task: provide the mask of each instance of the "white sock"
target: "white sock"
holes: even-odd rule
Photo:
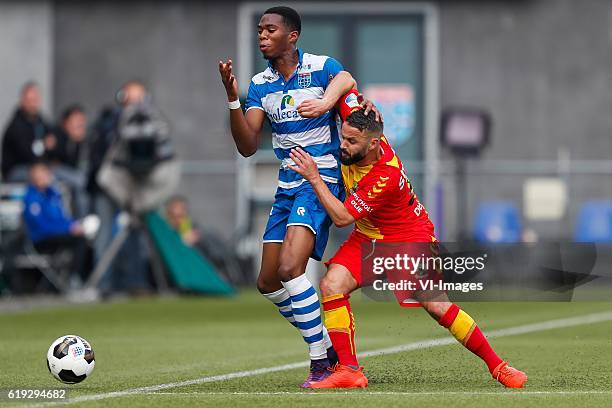
[[[287,282],[281,282],[290,296],[293,316],[302,335],[309,348],[309,352],[311,360],[318,360],[327,358],[326,347],[324,340],[323,329],[319,299],[316,290],[304,274]]]
[[[274,292],[263,294],[264,298],[265,297],[277,306],[280,314],[290,323],[295,327],[298,327],[292,312],[291,302],[289,294],[284,287]]]
[[[291,324],[295,327],[298,328],[297,324],[295,320],[291,306],[290,295],[284,287],[274,292],[263,294],[264,298],[265,297],[277,306],[280,314]],[[322,328],[323,334],[323,340],[326,350],[333,346],[327,330],[323,324]]]

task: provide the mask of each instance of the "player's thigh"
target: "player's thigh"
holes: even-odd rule
[[[315,241],[315,236],[308,227],[294,225],[287,227],[285,238],[280,251],[279,275],[282,281],[287,281],[296,278],[304,273],[308,260],[313,250]]]
[[[358,288],[358,282],[346,266],[332,263],[330,264],[326,273],[320,281],[320,286],[322,297],[344,294],[348,294]]]
[[[362,263],[364,249],[369,252],[373,244],[367,239],[361,237],[354,232],[349,237],[338,249],[329,261],[324,264],[328,267],[328,275],[333,265],[337,265],[333,268],[335,269],[341,266],[343,271],[348,271],[352,278],[356,283],[356,287],[360,287],[363,285],[368,285],[372,283],[367,280],[364,282],[362,274]]]
[[[260,270],[257,282],[258,290],[262,293],[270,293],[280,289],[283,287],[280,281],[278,273],[280,259],[281,243],[270,242],[263,244],[262,258]]]

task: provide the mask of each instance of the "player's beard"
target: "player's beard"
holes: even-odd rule
[[[340,160],[343,165],[351,165],[356,163],[364,159],[367,153],[365,152],[358,152],[352,155],[351,155],[346,151],[342,149],[341,148]]]

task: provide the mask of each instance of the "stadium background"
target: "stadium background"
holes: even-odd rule
[[[393,3],[432,28],[429,37],[421,35],[419,47],[430,41],[437,65],[423,65],[424,80],[413,85],[422,86],[429,80],[437,101],[428,101],[435,111],[424,113],[438,118],[439,110],[449,106],[473,106],[487,109],[493,117],[492,142],[479,160],[470,163],[468,181],[470,217],[482,200],[508,199],[521,208],[524,179],[540,175],[556,175],[563,170],[571,198],[561,223],[540,226],[540,234],[554,238],[571,238],[578,208],[585,200],[610,198],[612,190],[610,154],[612,147],[609,107],[612,101],[608,88],[611,80],[609,47],[612,40],[609,2],[592,0],[585,3],[568,0],[523,0],[519,1],[446,1],[422,3]],[[234,57],[240,73],[253,72],[252,61],[241,61],[239,52],[240,14],[249,3],[173,2],[1,2],[0,33],[3,40],[1,69],[0,116],[5,121],[13,109],[20,85],[32,77],[41,83],[45,114],[54,118],[66,104],[81,101],[92,116],[112,99],[114,91],[128,78],[140,78],[148,84],[155,101],[171,121],[176,147],[185,165],[181,191],[189,196],[195,216],[230,237],[242,221],[239,176],[235,150],[229,135],[226,108],[215,62],[222,58]],[[447,152],[441,148],[429,164],[405,160],[413,178],[430,165],[443,187],[443,220],[437,219],[444,240],[456,238],[454,167]],[[375,46],[387,55],[390,65],[373,58],[367,61],[373,71],[388,66],[390,72],[401,71],[399,64],[411,50],[383,39],[382,34],[354,51],[362,53]],[[331,3],[309,3],[308,9],[325,17],[327,8],[351,8]],[[431,125],[414,136],[437,141],[437,130]],[[424,198],[434,218],[440,214],[430,194]],[[364,8],[376,8],[375,3],[351,2]],[[273,181],[263,185],[264,195],[273,190]],[[240,85],[245,86],[250,78],[239,74]],[[369,81],[384,82],[383,75]]]
[[[388,83],[410,85],[415,92],[415,124],[410,142],[399,149],[408,171],[433,218],[442,241],[458,241],[462,224],[470,238],[479,206],[488,201],[510,201],[520,214],[522,240],[574,241],[579,210],[591,200],[612,201],[612,93],[612,4],[606,0],[494,0],[482,1],[442,0],[422,2],[287,2],[303,13],[304,28],[301,45],[310,53],[333,51],[358,80],[361,88]],[[229,132],[226,99],[217,68],[218,59],[234,58],[242,88],[259,63],[253,28],[260,11],[277,3],[172,1],[0,1],[0,122],[4,125],[12,115],[22,83],[33,78],[40,84],[45,117],[56,119],[65,105],[82,102],[92,121],[103,105],[111,104],[118,88],[133,77],[145,81],[156,103],[171,123],[173,140],[183,165],[179,192],[189,197],[193,218],[219,232],[257,260],[260,237],[275,186],[276,162],[265,149],[249,161],[238,158]],[[302,346],[258,295],[248,293],[237,300],[166,298],[105,305],[87,305],[1,316],[0,350],[28,337],[21,358],[5,358],[7,374],[0,379],[0,387],[43,384],[53,386],[45,370],[36,371],[42,351],[55,336],[75,331],[92,341],[105,362],[76,395],[112,391],[297,361],[303,357]],[[533,374],[535,390],[578,391],[562,402],[581,405],[582,390],[604,391],[595,401],[608,406],[611,386],[609,371],[609,322],[597,325],[497,340],[500,347]],[[439,143],[439,118],[444,109],[464,106],[485,109],[493,118],[491,141],[480,157],[469,159],[465,184],[457,179],[455,157]],[[356,312],[363,315],[363,349],[394,346],[399,341],[417,341],[441,334],[421,315],[410,315],[399,325],[392,305],[357,302]],[[548,305],[542,307],[526,303],[473,306],[486,328],[495,329],[609,310],[609,303]],[[447,368],[435,351],[418,351],[422,366],[406,364],[399,372],[388,372],[393,356],[373,363],[375,391],[429,389],[415,379],[402,383],[415,369],[426,375]],[[458,367],[467,359],[446,353],[452,367],[434,385],[452,392],[482,391],[479,401],[491,403],[479,378],[465,377]],[[282,376],[271,374],[259,382],[226,383],[221,392],[257,392]],[[526,185],[543,176],[557,187],[552,197],[527,198]],[[156,351],[166,346],[168,337],[193,351],[188,357],[176,351],[165,361]],[[114,353],[119,337],[113,331],[147,347]],[[293,369],[278,387],[291,391],[303,372]],[[466,220],[456,216],[462,186],[467,197]],[[246,326],[257,342],[237,342]],[[228,358],[219,358],[215,346],[228,343]],[[277,340],[286,348],[279,356],[269,350]],[[328,254],[336,248],[342,232],[328,245]],[[19,309],[13,298],[2,308]],[[268,312],[270,316],[259,326],[252,324]],[[568,357],[575,373],[560,360]],[[467,407],[472,401],[465,396],[458,396]],[[561,402],[553,397],[546,402],[560,406]],[[474,372],[483,367],[470,360]],[[453,395],[434,402],[455,400]],[[381,24],[390,30],[376,32]],[[398,402],[387,394],[390,405]],[[453,387],[468,378],[465,386]],[[253,308],[244,315],[242,307]]]

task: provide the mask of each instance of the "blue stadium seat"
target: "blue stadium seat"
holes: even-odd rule
[[[583,204],[579,211],[576,221],[574,232],[574,240],[577,242],[589,242],[612,243],[612,201],[590,201]]]
[[[487,243],[516,243],[521,241],[521,234],[522,228],[521,221],[521,217],[517,208],[512,202],[504,201],[491,201],[481,203],[477,209],[474,224],[474,237],[478,242]]]

